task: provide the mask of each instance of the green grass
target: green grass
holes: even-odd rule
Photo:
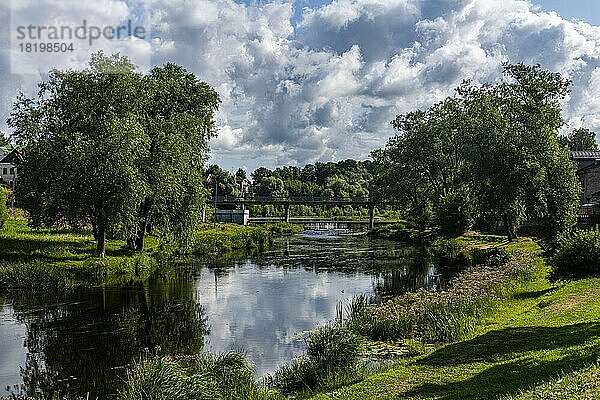
[[[245,399],[250,400],[268,399],[270,395],[266,390],[259,388],[255,380],[252,368],[245,356],[239,353],[228,353],[217,355],[203,353],[198,355],[174,357],[159,357],[143,361],[129,370],[125,390],[117,397],[122,400],[161,400],[165,399],[192,400],[210,400],[214,399],[231,400]]]
[[[221,254],[237,250],[263,250],[269,248],[272,244],[274,238],[276,237],[298,233],[303,229],[302,226],[286,223],[279,223],[277,224],[270,224],[263,226],[244,226],[233,224],[218,224],[214,226],[211,224],[205,224],[195,233],[191,249],[192,253],[198,255],[212,255]]]
[[[600,359],[600,279],[588,279],[553,285],[541,274],[497,302],[494,310],[479,321],[475,330],[468,339],[444,345],[437,344],[422,355],[403,358],[371,375],[362,382],[336,390],[328,394],[317,395],[314,399],[473,399],[589,399],[600,398],[600,369],[596,366]],[[539,252],[536,246],[524,241],[506,245],[510,249],[523,248]],[[466,243],[477,244],[474,238],[465,238]]]
[[[160,260],[168,257],[166,249],[160,249],[158,237],[146,236],[145,251],[140,253],[129,250],[124,240],[108,240],[106,246],[106,258],[99,258],[94,256],[96,244],[91,233],[85,230],[47,229],[31,229],[24,218],[9,219],[0,231],[0,288],[9,289],[67,289],[75,283],[92,283],[113,284],[144,280],[148,278],[158,265]],[[206,223],[194,236],[193,253],[197,255],[220,254],[235,250],[263,250],[271,245],[274,237],[298,233],[303,227],[290,224],[274,224],[263,227],[247,227],[231,224],[220,224],[215,228]]]
[[[152,236],[147,239],[147,250],[143,253],[137,253],[127,249],[124,241],[118,240],[107,241],[106,258],[102,259],[93,256],[96,245],[90,232],[52,229],[31,229],[25,219],[10,219],[0,231],[0,283],[4,289],[41,289],[55,287],[62,290],[73,281],[85,281],[107,283],[116,283],[144,279],[157,267],[152,255],[158,249],[158,240]]]

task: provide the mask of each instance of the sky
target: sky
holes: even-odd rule
[[[567,130],[584,126],[600,133],[600,1],[594,0],[281,0],[275,1],[235,0],[2,0],[0,9],[0,86],[0,129],[8,130],[5,121],[19,92],[31,97],[36,96],[36,83],[46,78],[49,68],[83,68],[93,51],[120,52],[131,58],[141,71],[172,61],[183,66],[217,89],[222,101],[217,117],[219,136],[211,142],[211,161],[231,171],[243,166],[251,171],[259,166],[302,165],[309,163],[368,158],[372,150],[383,146],[394,133],[389,123],[398,114],[425,108],[451,95],[464,78],[480,83],[500,80],[504,61],[538,64],[572,79],[572,92],[563,107]],[[61,40],[76,45],[74,52],[24,52],[20,45],[41,43],[39,39],[19,38],[18,26],[77,26],[82,24],[102,28],[128,22],[145,28],[146,35],[96,39],[91,46],[84,40]]]

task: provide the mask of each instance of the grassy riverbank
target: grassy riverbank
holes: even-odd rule
[[[33,229],[28,226],[26,220],[14,218],[7,221],[5,225],[0,231],[0,287],[7,289],[66,289],[78,282],[110,284],[144,280],[159,266],[159,260],[166,258],[165,254],[173,252],[163,252],[158,237],[147,236],[144,253],[129,251],[124,240],[107,240],[106,258],[94,257],[95,245],[92,233],[86,230]],[[193,246],[193,253],[198,255],[211,254],[220,254],[231,250],[268,248],[276,236],[297,233],[302,227],[289,224],[275,224],[264,227],[243,227],[238,225],[220,224],[215,228],[207,224],[196,233]]]
[[[214,227],[213,224],[205,224],[198,230],[194,236],[191,248],[192,253],[198,255],[214,255],[236,250],[263,250],[271,246],[274,238],[286,235],[290,235],[298,233],[303,230],[302,226],[288,223],[278,223],[276,224],[269,224],[262,226],[244,226],[233,224],[218,224]]]
[[[453,310],[453,314],[445,313],[426,312],[414,324],[418,328],[420,323],[429,328],[436,326],[425,323],[428,315],[433,321],[445,315],[444,326],[446,331],[454,322],[464,320],[466,314],[470,329],[450,330],[461,337],[445,345],[436,340],[433,347],[420,347],[423,354],[403,358],[354,385],[341,388],[330,393],[315,396],[313,400],[336,399],[519,399],[589,399],[600,397],[600,370],[597,365],[600,361],[600,279],[586,279],[565,283],[550,283],[547,278],[548,268],[539,257],[531,266],[532,274],[526,280],[522,274],[518,279],[509,277],[491,297],[484,296],[483,308],[474,307],[472,290],[467,293],[449,293],[454,305],[468,303],[469,307]],[[516,244],[502,245],[512,251],[526,251],[530,255],[536,251],[534,242],[521,242]],[[495,243],[499,239],[492,237],[485,239],[471,237],[460,239],[473,246],[485,247]],[[480,286],[487,278],[480,276],[477,282],[471,281],[471,285]],[[432,330],[424,330],[424,340],[439,339],[426,334]],[[398,315],[400,326],[405,326],[404,316]],[[398,301],[382,307],[399,307]],[[399,331],[387,336],[402,336],[403,331]],[[466,325],[458,322],[457,327]],[[420,310],[413,310],[413,316]],[[384,312],[384,319],[390,317]]]
[[[84,281],[108,283],[114,283],[145,279],[156,267],[155,255],[158,247],[158,239],[151,237],[147,239],[147,250],[140,254],[127,249],[124,241],[112,240],[107,242],[106,258],[94,257],[95,244],[91,232],[53,229],[31,229],[25,219],[10,219],[0,231],[0,282],[4,288],[15,289],[30,289],[63,288],[73,281]]]

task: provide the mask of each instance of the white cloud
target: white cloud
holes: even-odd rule
[[[174,61],[191,70],[218,90],[223,101],[219,117],[222,135],[213,142],[214,160],[253,166],[321,161],[349,157],[365,158],[374,147],[382,146],[393,133],[388,123],[396,114],[427,106],[450,94],[464,78],[478,82],[492,81],[500,77],[502,61],[539,63],[545,68],[563,73],[573,80],[573,92],[565,108],[565,117],[572,125],[583,124],[600,132],[600,28],[581,22],[570,22],[553,13],[542,12],[524,0],[336,0],[323,7],[305,10],[296,30],[292,26],[293,4],[288,1],[276,1],[266,4],[240,5],[231,0],[153,0],[144,2],[154,39],[151,43],[140,41],[105,42],[106,50],[119,49],[134,60],[142,60],[151,55],[151,65]],[[136,12],[124,1],[80,1],[78,7],[69,7],[66,1],[46,0],[40,2],[28,0],[22,4],[39,4],[36,13],[44,14],[44,4],[54,4],[70,18],[77,20],[88,14],[108,23],[116,18],[125,18]],[[6,78],[0,85],[2,98],[1,113],[6,117],[10,102],[20,87],[32,93],[34,78],[8,73],[9,58],[4,48],[0,60],[0,73]]]

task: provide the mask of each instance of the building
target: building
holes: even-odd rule
[[[600,151],[572,151],[572,158],[577,166],[577,174],[581,182],[582,188],[581,205],[600,205]]]
[[[17,176],[17,170],[16,163],[20,155],[19,151],[13,146],[7,145],[9,146],[0,146],[0,182],[12,187],[16,184]]]

